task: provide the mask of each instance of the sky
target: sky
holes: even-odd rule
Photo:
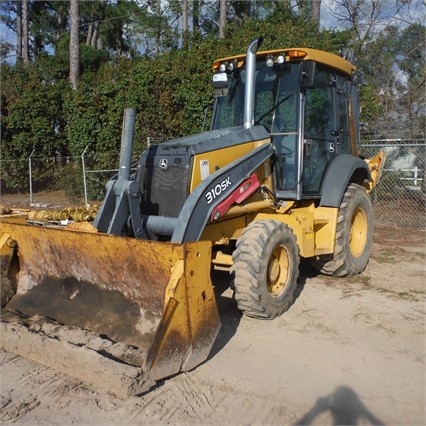
[[[407,26],[411,23],[415,23],[424,24],[426,20],[426,4],[424,0],[374,0],[376,2],[382,2],[382,9],[381,18],[378,26],[378,30],[382,29],[386,26],[391,25],[395,25],[403,27]],[[321,27],[329,29],[336,28],[340,28],[344,27],[344,22],[336,18],[339,13],[339,4],[342,1],[330,0],[322,0],[321,7]],[[397,3],[404,3],[403,7],[400,8],[398,13],[395,13]],[[366,0],[365,3],[371,3],[372,0]]]
[[[426,3],[422,0],[404,0],[405,5],[401,9],[399,13],[395,15],[395,5],[398,0],[382,0],[383,8],[382,16],[377,28],[382,29],[388,25],[406,26],[414,21],[423,24],[426,22]],[[324,29],[339,29],[344,28],[347,22],[337,18],[339,1],[335,0],[322,0],[321,5],[320,26]],[[0,41],[9,43],[14,45],[16,40],[15,33],[0,22]],[[13,62],[14,54],[7,60]],[[370,3],[373,0],[366,0],[366,3]]]

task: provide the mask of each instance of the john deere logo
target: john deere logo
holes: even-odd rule
[[[166,170],[168,167],[168,160],[166,159],[160,159],[159,165],[160,169],[162,169]]]

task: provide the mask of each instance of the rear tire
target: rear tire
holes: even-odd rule
[[[299,271],[299,253],[296,238],[290,228],[286,225],[277,221],[269,220],[259,220],[251,223],[243,232],[236,244],[236,249],[233,254],[233,265],[231,271],[234,275],[233,286],[238,307],[247,316],[264,319],[273,319],[282,314],[288,309],[293,299]]]
[[[346,191],[339,209],[336,232],[336,238],[334,254],[319,256],[310,260],[312,266],[318,271],[326,275],[339,276],[352,276],[361,273],[365,268],[368,262],[372,246],[374,223],[373,211],[370,198],[365,189],[357,184],[351,184]]]

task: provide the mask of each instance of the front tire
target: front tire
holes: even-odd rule
[[[236,248],[233,254],[233,265],[231,271],[234,275],[233,286],[238,307],[246,316],[265,319],[273,319],[283,314],[289,307],[293,299],[299,271],[299,253],[296,238],[290,228],[281,222],[270,220],[259,220],[251,223],[243,232],[236,244]]]
[[[319,256],[311,260],[311,264],[317,271],[326,275],[351,277],[364,271],[368,262],[372,246],[374,223],[373,211],[370,198],[365,189],[357,184],[351,184],[346,191],[339,209],[336,232],[336,238],[334,254]]]

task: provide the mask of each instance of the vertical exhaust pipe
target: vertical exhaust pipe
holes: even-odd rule
[[[101,207],[98,211],[97,215],[93,222],[93,226],[99,230],[99,231],[117,235],[121,235],[123,227],[127,220],[131,212],[127,194],[129,193],[131,186],[134,182],[130,181],[132,152],[133,148],[133,141],[135,129],[135,121],[136,111],[128,107],[124,112],[118,175],[117,179],[110,179],[106,185],[106,195]]]
[[[125,113],[123,119],[123,123],[121,143],[120,158],[118,176],[119,179],[130,180],[131,168],[132,148],[134,135],[135,125],[135,117],[136,113],[134,109],[129,108],[125,109]]]
[[[246,79],[245,92],[244,115],[244,127],[248,129],[252,128],[254,124],[254,101],[255,89],[254,91],[255,83],[256,57],[256,53],[260,47],[263,41],[263,37],[260,37],[251,42],[247,50],[246,57]]]

